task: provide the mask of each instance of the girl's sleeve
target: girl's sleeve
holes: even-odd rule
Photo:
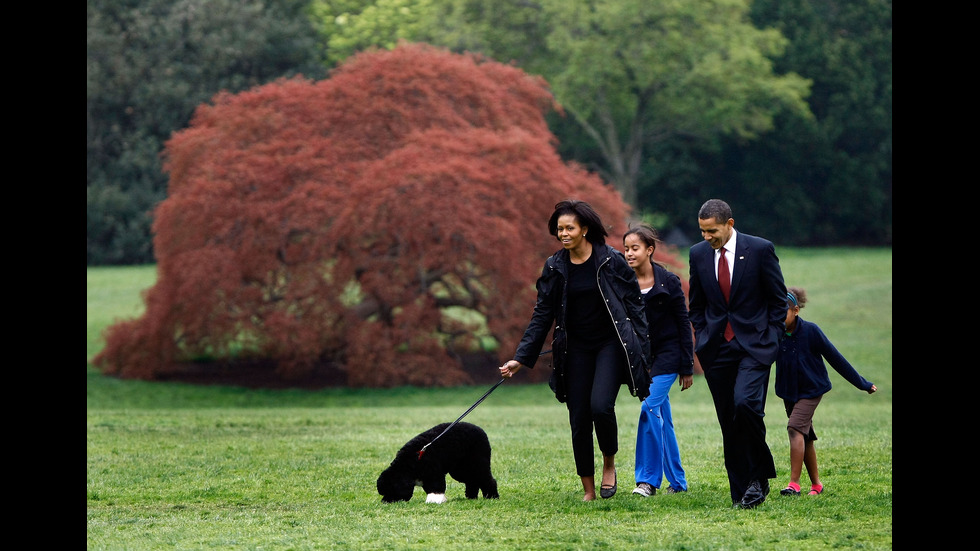
[[[872,384],[859,374],[855,369],[830,341],[819,327],[811,323],[812,330],[811,339],[815,348],[813,349],[820,351],[820,355],[843,377],[854,386],[859,389],[866,391],[870,389]]]
[[[694,372],[693,349],[693,334],[685,296],[679,278],[674,274],[670,275],[674,277],[668,277],[673,315],[677,327],[680,346],[680,359],[681,363],[679,374],[684,375],[690,375]]]

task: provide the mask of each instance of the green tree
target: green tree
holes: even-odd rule
[[[104,350],[92,362],[106,373],[127,378],[160,379],[195,361],[222,368],[237,362],[268,362],[281,381],[302,378],[325,366],[337,366],[350,386],[447,385],[470,382],[460,363],[466,354],[499,345],[501,357],[511,353],[523,332],[534,297],[533,283],[546,257],[561,247],[545,227],[554,204],[567,197],[586,197],[609,224],[611,236],[623,235],[629,210],[617,192],[577,165],[560,160],[543,114],[556,106],[542,79],[510,66],[425,45],[404,44],[392,50],[367,51],[349,58],[325,80],[285,79],[237,94],[222,93],[197,110],[190,126],[167,141],[168,197],[156,208],[154,227],[158,282],[145,295],[145,316],[109,327]]]
[[[374,47],[392,49],[402,40],[411,40],[419,34],[421,21],[431,8],[432,0],[311,0],[311,17],[318,29],[325,45],[324,56],[330,66],[338,64],[354,53]]]
[[[270,3],[252,0],[90,0],[87,4],[87,263],[92,264],[127,264],[153,262],[150,231],[152,208],[165,197],[166,177],[161,168],[159,155],[169,134],[186,126],[195,107],[221,90],[238,91],[285,76],[301,73],[316,78],[326,73],[318,50],[319,35],[310,20],[306,0],[286,0]]]
[[[773,130],[756,140],[742,141],[719,135],[713,140],[671,140],[661,145],[655,157],[662,161],[640,180],[641,209],[652,204],[671,215],[669,226],[679,225],[694,237],[698,228],[692,214],[707,196],[727,197],[738,211],[738,226],[746,231],[771,236],[786,245],[891,244],[892,209],[891,142],[891,2],[878,0],[835,1],[754,0],[752,14],[756,26],[777,28],[790,41],[783,56],[773,59],[776,72],[795,72],[814,81],[808,102],[815,117],[801,117],[788,111],[776,116]]]
[[[650,146],[678,136],[706,138],[720,132],[749,140],[773,128],[773,117],[784,111],[810,116],[806,101],[810,82],[793,73],[775,74],[771,60],[782,53],[788,42],[776,29],[756,29],[749,19],[749,0],[675,0],[652,2],[645,0],[542,0],[538,2],[502,0],[491,5],[477,0],[391,0],[374,2],[372,10],[364,9],[335,31],[346,38],[331,40],[354,50],[387,44],[395,35],[446,46],[455,51],[474,50],[504,62],[512,61],[529,72],[542,75],[549,83],[556,98],[598,148],[602,160],[593,167],[620,191],[628,204],[637,205],[637,183],[645,160],[656,150]],[[397,34],[390,31],[392,22],[399,21],[394,8],[412,7],[427,14],[421,20],[413,15]]]
[[[780,219],[763,222],[798,234],[788,236],[787,243],[812,245],[835,244],[890,244],[892,219],[892,2],[888,0],[856,0],[850,1],[754,0],[752,18],[760,24],[774,26],[791,39],[790,47],[777,62],[780,69],[797,71],[815,82],[810,102],[816,120],[801,121],[789,115],[766,143],[728,144],[728,155],[744,168],[736,177],[747,185],[761,183],[767,187],[754,193],[780,198],[779,203],[791,207],[782,210]]]

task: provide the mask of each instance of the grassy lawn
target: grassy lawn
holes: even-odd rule
[[[689,391],[671,393],[674,418],[690,492],[641,498],[631,495],[638,401],[623,390],[617,404],[620,428],[619,493],[613,498],[584,504],[572,459],[566,409],[553,398],[547,386],[507,381],[465,419],[486,429],[493,447],[493,471],[502,497],[498,500],[465,500],[461,484],[449,479],[446,504],[426,504],[420,487],[410,503],[381,504],[374,481],[408,438],[438,423],[454,420],[488,389],[482,385],[440,390],[406,387],[392,389],[258,390],[121,380],[103,377],[87,365],[87,549],[418,549],[672,549],[676,550],[761,549],[892,549],[892,253],[890,249],[777,249],[787,284],[806,288],[810,298],[802,317],[819,324],[859,372],[880,388],[873,396],[857,390],[831,369],[833,388],[816,411],[817,451],[825,492],[820,496],[783,497],[777,491],[788,481],[789,455],[782,402],[770,391],[767,409],[768,440],[779,474],[767,503],[752,511],[731,510],[721,451],[721,436],[706,384],[700,376]],[[88,359],[102,347],[100,331],[112,322],[141,314],[140,291],[154,284],[154,266],[88,269]]]

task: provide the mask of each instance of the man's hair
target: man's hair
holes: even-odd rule
[[[697,217],[702,220],[714,220],[720,223],[725,223],[732,218],[732,212],[731,208],[726,202],[719,199],[710,199],[701,206]]]

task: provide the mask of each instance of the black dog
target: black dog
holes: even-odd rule
[[[459,422],[443,435],[438,437],[450,423],[442,423],[414,437],[399,450],[388,468],[381,473],[377,481],[377,489],[384,502],[408,501],[412,498],[415,486],[421,486],[427,495],[426,503],[445,503],[446,475],[465,484],[465,496],[469,499],[476,499],[480,490],[485,498],[498,498],[497,483],[490,472],[491,448],[487,435],[483,429],[470,423]],[[418,452],[436,439],[420,457]]]

